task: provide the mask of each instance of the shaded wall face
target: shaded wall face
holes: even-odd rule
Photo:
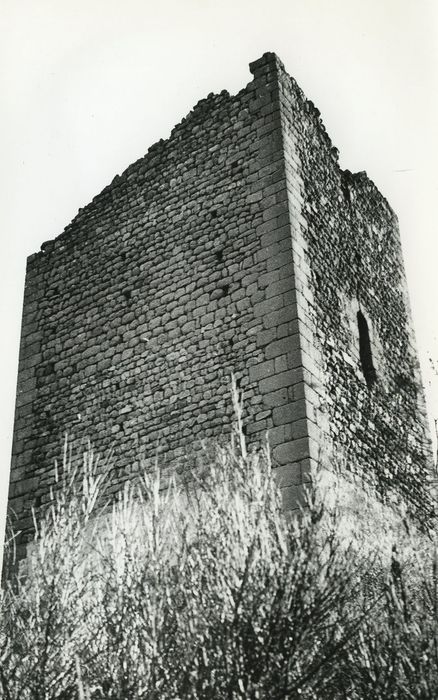
[[[423,390],[419,373],[396,216],[364,172],[353,176],[338,167],[337,156],[312,104],[307,102],[293,80],[284,74],[280,80],[285,148],[294,242],[295,274],[302,291],[298,310],[304,342],[303,361],[308,367],[308,400],[314,411],[312,419],[325,434],[325,438],[319,438],[323,459],[332,466],[336,463],[346,474],[350,471],[376,482],[382,494],[395,493],[405,498],[418,515],[429,509],[428,478],[432,463],[424,410]],[[298,184],[300,193],[298,200],[291,190]]]
[[[152,464],[157,453],[161,463],[184,461],[198,439],[214,438],[231,429],[230,374],[234,372],[245,392],[245,421],[252,439],[263,438],[266,429],[277,428],[273,439],[283,466],[290,461],[284,427],[297,403],[303,404],[302,394],[293,402],[293,360],[280,345],[297,334],[296,315],[279,112],[270,79],[263,76],[234,98],[225,93],[205,99],[173,132],[168,142],[160,142],[89,204],[58,239],[43,245],[43,250],[28,261],[10,495],[10,514],[15,510],[17,527],[27,533],[31,527],[30,505],[45,505],[54,479],[53,458],[61,453],[63,433],[69,431],[78,452],[88,437],[103,456],[114,446],[114,468],[110,476],[110,492],[137,470],[140,456]],[[293,478],[282,482],[286,489],[301,479],[299,459],[306,453],[301,443]],[[303,407],[295,412],[304,416]]]

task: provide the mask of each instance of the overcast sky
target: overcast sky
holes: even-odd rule
[[[58,235],[81,207],[160,138],[165,138],[199,99],[225,88],[234,94],[252,79],[247,65],[267,51],[275,51],[319,110],[334,144],[339,148],[341,166],[354,171],[365,170],[399,215],[413,314],[431,415],[438,418],[438,390],[428,387],[434,376],[428,368],[429,358],[438,362],[438,346],[436,324],[438,246],[435,221],[438,196],[438,97],[438,4],[437,0],[42,0],[0,0],[0,138],[1,142],[0,185],[0,318],[2,335],[0,373],[0,518],[6,499],[13,421],[20,324],[26,256],[38,250],[42,242]]]

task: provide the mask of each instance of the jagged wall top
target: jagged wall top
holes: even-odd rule
[[[45,241],[41,246],[40,253],[49,253],[55,245],[64,245],[64,237],[69,235],[78,221],[87,216],[90,210],[99,205],[102,200],[111,193],[112,186],[117,183],[129,182],[130,179],[135,178],[145,161],[152,165],[154,159],[159,160],[164,157],[169,146],[177,140],[186,138],[188,127],[193,132],[202,125],[205,113],[210,112],[212,107],[224,100],[238,99],[246,91],[254,89],[254,80],[234,96],[230,95],[227,90],[223,90],[219,93],[211,93],[205,98],[200,99],[188,114],[176,125],[172,129],[170,135],[167,139],[161,139],[150,146],[145,155],[131,164],[119,175],[115,175],[111,183],[95,196],[89,204],[79,210],[74,218],[56,238]],[[300,107],[308,114],[317,133],[334,163],[338,167],[340,175],[359,189],[367,191],[395,217],[396,216],[386,199],[364,170],[354,174],[347,170],[342,170],[339,165],[339,151],[333,144],[327,132],[319,111],[312,101],[308,99],[294,78],[288,74],[283,63],[274,52],[265,52],[261,57],[249,64],[250,72],[254,75],[254,79],[264,74],[276,74],[279,82],[285,81]]]

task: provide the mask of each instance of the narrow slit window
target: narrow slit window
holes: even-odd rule
[[[362,370],[368,389],[371,389],[377,379],[376,371],[373,362],[371,346],[368,323],[363,313],[359,310],[357,316],[359,335],[359,350],[361,366]]]

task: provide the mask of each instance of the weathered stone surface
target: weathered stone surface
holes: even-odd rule
[[[309,440],[305,437],[299,439],[281,444],[276,446],[273,451],[273,458],[281,465],[291,464],[295,462],[299,462],[304,459],[309,457]]]
[[[248,439],[258,441],[271,429],[275,458],[290,481],[284,489],[286,507],[295,507],[300,500],[299,481],[307,482],[316,445],[327,446],[332,459],[377,478],[383,489],[397,487],[415,512],[424,508],[429,445],[425,437],[421,382],[418,376],[396,217],[367,175],[342,171],[319,115],[273,53],[251,64],[254,80],[234,97],[225,92],[202,99],[166,140],[156,144],[82,209],[62,234],[28,259],[22,330],[18,391],[9,510],[17,514],[16,526],[29,538],[29,512],[35,500],[45,504],[53,478],[53,458],[59,455],[65,430],[81,445],[89,437],[98,452],[107,453],[114,441],[116,468],[111,474],[110,491],[115,491],[135,470],[140,452],[153,462],[158,444],[161,463],[171,464],[202,438],[215,439],[231,427],[232,411],[229,395],[230,372],[234,373],[245,393]],[[367,320],[375,379],[369,387],[360,354],[359,309]]]
[[[286,486],[282,488],[283,504],[286,510],[290,510],[292,511],[304,506],[304,497],[303,486],[299,484],[292,485]]]

